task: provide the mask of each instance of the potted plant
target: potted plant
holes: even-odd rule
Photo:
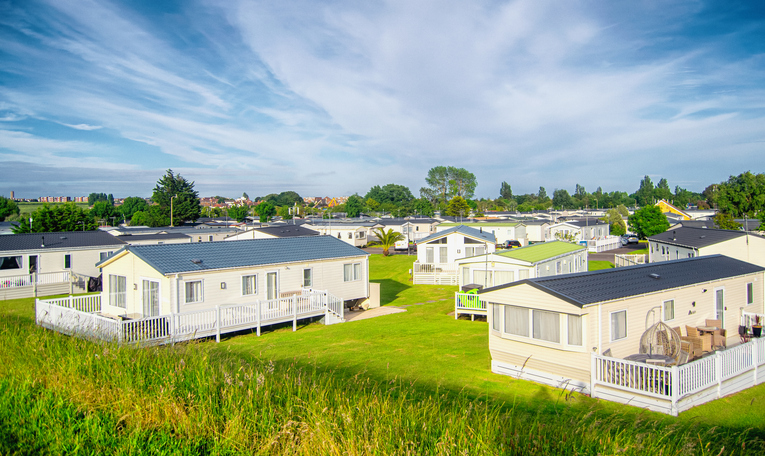
[[[758,315],[755,316],[755,321],[754,325],[752,325],[753,336],[758,338],[761,337],[762,331],[761,317]]]

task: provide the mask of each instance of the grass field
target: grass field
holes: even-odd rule
[[[48,204],[52,206],[57,205],[64,204],[66,203],[51,203],[29,202],[17,202],[20,210],[20,215],[22,216],[33,213],[38,208],[45,204]],[[87,201],[82,203],[78,202],[73,204],[75,204],[79,207],[85,209],[89,208]]]
[[[589,261],[588,262],[588,270],[591,271],[605,269],[614,268],[614,264],[608,261],[595,261],[591,260]]]
[[[413,257],[372,255],[370,277],[381,284],[382,303],[406,308],[406,312],[327,327],[317,323],[301,325],[296,333],[290,327],[276,328],[259,337],[248,333],[224,338],[220,344],[210,341],[140,349],[87,342],[34,327],[31,299],[0,302],[0,454],[72,453],[157,454],[215,453],[294,454],[746,454],[765,451],[765,411],[762,386],[694,408],[676,418],[602,401],[491,373],[486,322],[453,319],[453,287],[411,285],[408,274]]]

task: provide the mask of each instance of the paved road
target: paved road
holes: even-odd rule
[[[600,253],[589,253],[588,260],[593,261],[609,261],[613,263],[615,254],[631,254],[633,251],[643,249],[647,247],[647,244],[643,243],[636,244],[629,244],[621,248]]]

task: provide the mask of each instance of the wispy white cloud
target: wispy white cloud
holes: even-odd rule
[[[160,174],[166,166],[190,171],[201,185],[244,186],[250,194],[282,191],[298,185],[314,194],[365,193],[372,184],[401,183],[417,192],[429,167],[441,164],[463,166],[478,175],[478,195],[495,197],[501,181],[510,181],[516,192],[535,191],[540,186],[573,188],[574,184],[633,191],[644,174],[661,173],[672,182],[699,181],[700,188],[752,167],[760,159],[755,147],[764,136],[763,47],[750,38],[764,27],[756,22],[708,36],[689,36],[684,30],[715,20],[714,3],[682,2],[658,9],[650,3],[518,1],[318,2],[209,1],[185,2],[174,12],[140,10],[132,4],[84,0],[73,2],[33,3],[0,19],[9,33],[1,33],[9,76],[0,76],[0,120],[12,121],[17,131],[1,133],[4,159],[30,162],[34,154],[49,159],[72,160],[77,151],[108,167],[144,168]],[[76,142],[44,126],[51,121],[79,131]],[[725,162],[703,163],[718,154],[726,155]],[[624,156],[636,157],[637,165],[625,167]]]

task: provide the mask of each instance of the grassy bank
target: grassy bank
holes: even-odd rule
[[[0,304],[0,453],[235,454],[655,454],[749,454],[763,450],[764,415],[759,410],[759,398],[765,390],[758,388],[696,408],[673,418],[589,398],[490,373],[486,323],[457,320],[446,314],[453,309],[452,287],[412,286],[407,279],[412,257],[371,258],[372,279],[382,283],[383,303],[406,308],[405,313],[326,327],[319,324],[303,325],[296,333],[284,327],[261,335],[242,334],[227,338],[220,344],[201,342],[158,348],[127,348],[75,339],[38,328],[32,323],[31,300],[6,301]]]

